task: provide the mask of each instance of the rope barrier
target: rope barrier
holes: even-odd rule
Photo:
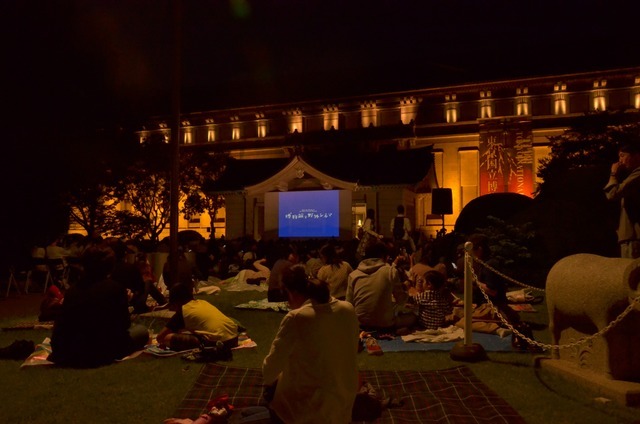
[[[604,335],[613,328],[633,310],[640,301],[640,296],[630,300],[630,303],[627,308],[605,327],[592,335],[583,337],[571,343],[560,345],[545,344],[532,339],[519,332],[514,326],[507,321],[491,301],[486,293],[478,283],[480,282],[472,265],[474,260],[500,275],[504,276],[467,252],[465,255],[465,264],[468,268],[476,285],[480,290],[487,303],[495,314],[500,320],[504,326],[511,330],[515,334],[530,344],[541,348],[545,350],[558,349],[565,349],[577,346],[593,340]],[[509,279],[511,282],[516,280]]]
[[[519,286],[523,287],[542,292],[545,292],[545,289],[540,288],[529,285],[518,281],[514,279],[492,267],[485,262],[473,256],[474,261],[479,263],[494,273],[508,281],[513,283]]]

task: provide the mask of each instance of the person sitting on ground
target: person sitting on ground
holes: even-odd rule
[[[64,297],[60,289],[56,285],[52,285],[48,287],[45,296],[40,306],[40,313],[38,318],[39,322],[55,321],[61,310]]]
[[[203,344],[207,346],[215,346],[218,341],[222,342],[226,348],[230,349],[238,345],[238,324],[232,319],[225,315],[213,305],[205,300],[193,298],[193,285],[179,284],[171,287],[169,291],[169,309],[176,312],[157,336],[157,341],[160,346],[165,346],[175,351],[180,351],[198,348]]]
[[[135,293],[131,303],[134,305],[139,304],[146,303],[148,296],[150,296],[155,300],[157,304],[156,308],[162,308],[166,306],[167,302],[165,297],[156,285],[156,279],[146,253],[142,252],[136,253],[136,266],[144,282],[144,290],[139,293]]]
[[[46,248],[46,258],[48,263],[52,278],[55,284],[62,288],[66,289],[67,282],[63,280],[67,266],[67,257],[71,254],[62,244],[61,239],[54,239]]]
[[[83,274],[78,283],[66,292],[60,313],[55,320],[51,340],[52,352],[48,359],[58,365],[74,367],[94,367],[108,364],[116,360],[121,359],[144,347],[149,342],[149,334],[147,328],[141,325],[132,325],[128,307],[128,296],[125,287],[109,277],[116,260],[113,250],[106,246],[93,246],[86,249],[82,256]]]
[[[319,270],[324,264],[316,247],[309,249],[306,253],[306,260],[305,265],[308,275],[316,278]]]
[[[415,314],[409,311],[403,312],[402,307],[407,298],[403,283],[407,278],[402,266],[409,258],[404,255],[398,255],[393,261],[391,265],[387,262],[389,258],[387,246],[381,241],[367,248],[366,257],[349,276],[346,296],[346,300],[354,305],[360,324],[366,329],[376,329],[387,330],[394,329],[403,331],[413,325],[416,320]]]
[[[145,283],[141,274],[136,265],[126,262],[127,252],[127,248],[124,242],[119,239],[114,238],[107,241],[108,246],[114,251],[116,261],[111,272],[111,278],[122,285],[126,289],[130,292],[129,303],[132,307],[134,313],[138,314],[148,312],[150,309],[146,303],[148,292],[145,291]]]
[[[282,285],[282,274],[284,270],[290,267],[298,262],[298,256],[289,246],[283,245],[275,245],[275,262],[273,263],[269,277],[267,281],[268,287],[267,297],[269,302],[283,302],[287,300],[287,296]]]
[[[508,289],[506,280],[484,265],[474,260],[473,263],[473,269],[478,281],[474,281],[473,296],[473,303],[479,305],[486,304],[488,299],[509,323],[514,324],[520,323],[520,317],[518,312],[509,307],[506,294]],[[472,243],[473,247],[471,251],[472,256],[482,261],[490,267],[494,269],[499,269],[499,262],[492,256],[487,236],[483,234],[477,233],[471,235],[468,241]],[[487,294],[487,298],[483,294]]]
[[[283,273],[283,282],[291,310],[283,319],[268,354],[263,363],[264,384],[276,388],[269,406],[276,417],[274,422],[293,423],[351,423],[352,409],[358,388],[357,354],[358,350],[358,322],[352,305],[331,297],[327,283],[307,276],[304,266],[298,265],[286,269]]]
[[[321,258],[324,264],[318,271],[317,278],[327,282],[330,288],[330,294],[337,299],[344,300],[346,296],[348,277],[353,270],[350,264],[342,259],[338,254],[334,246],[329,243],[321,248],[320,253]]]
[[[172,281],[171,265],[172,259],[171,254],[169,254],[163,268],[162,274],[165,285],[170,288],[171,287],[178,284],[189,285],[193,285],[195,280],[199,280],[201,276],[200,272],[196,265],[188,260],[182,248],[179,248],[177,255],[177,268],[178,268],[176,281]]]
[[[417,294],[409,297],[408,302],[413,303],[418,305],[418,323],[421,328],[433,330],[441,328],[445,325],[447,315],[452,314],[454,298],[450,291],[446,287],[446,281],[442,273],[431,269],[421,276],[417,276],[416,287]]]
[[[422,276],[426,273],[430,271],[437,271],[441,273],[446,279],[447,273],[446,265],[442,263],[439,263],[432,267],[430,264],[431,259],[428,251],[424,251],[419,261],[412,266],[409,271],[409,277],[411,281],[415,281],[418,276]]]

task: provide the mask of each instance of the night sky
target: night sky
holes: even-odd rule
[[[638,34],[639,2],[592,1],[452,0],[388,1],[318,0],[184,0],[182,19],[182,112],[367,94],[500,79],[577,72],[640,65],[640,38]],[[66,146],[84,142],[83,134],[119,126],[137,129],[148,116],[171,113],[171,94],[174,53],[173,6],[169,0],[0,0],[2,60],[0,75],[2,84],[4,166],[0,167],[0,189],[8,200],[1,233],[23,231],[37,223],[46,224],[57,187],[65,182],[69,161],[96,159],[97,153],[78,158],[67,153]]]
[[[640,64],[637,2],[591,1],[444,1],[260,0],[184,0],[182,24],[182,110],[188,111],[363,94],[507,78],[595,70]],[[39,122],[63,127],[69,124],[139,120],[149,115],[170,113],[173,58],[173,6],[169,0],[112,0],[44,1],[4,0],[0,5],[4,54],[3,79],[9,95],[5,96],[17,118],[32,122],[34,112]]]

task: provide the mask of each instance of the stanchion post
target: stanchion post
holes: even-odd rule
[[[471,266],[472,267],[473,260],[471,256],[471,251],[474,245],[470,242],[466,242],[464,246],[465,253],[464,270],[464,292],[463,296],[464,306],[464,342],[465,346],[470,346],[472,343],[472,319],[473,307],[472,303],[473,299],[472,293],[473,291],[472,282],[473,278]]]
[[[473,307],[472,303],[473,295],[473,274],[471,269],[473,261],[472,256],[473,244],[467,241],[464,246],[465,251],[464,288],[464,293],[463,297],[464,303],[464,341],[456,343],[450,352],[450,357],[454,360],[473,362],[486,359],[486,354],[483,347],[479,344],[472,341],[472,319]]]

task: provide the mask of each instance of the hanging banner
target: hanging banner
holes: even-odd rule
[[[533,160],[533,136],[530,126],[530,120],[497,120],[480,123],[480,140],[479,144],[480,164],[480,195],[502,192],[509,192],[521,194],[532,197],[534,189]]]

